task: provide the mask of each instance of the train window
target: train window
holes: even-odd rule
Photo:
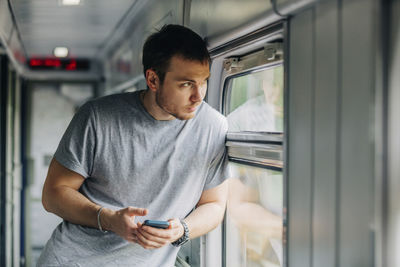
[[[282,266],[283,254],[282,230],[283,222],[282,216],[283,210],[283,181],[282,172],[239,164],[230,162],[230,167],[234,178],[230,180],[228,204],[225,225],[226,266]]]
[[[226,83],[228,92],[227,117],[229,124],[229,131],[234,132],[242,131],[263,132],[283,132],[283,65],[279,64],[260,71],[253,72],[246,75],[235,76],[228,78]]]
[[[224,90],[224,113],[227,117],[228,123],[227,147],[232,178],[229,183],[229,194],[227,210],[224,225],[224,240],[225,266],[258,266],[279,267],[284,266],[285,244],[283,235],[286,215],[284,202],[285,191],[283,155],[284,139],[284,72],[282,43],[273,43],[260,50],[237,57],[226,58],[224,62],[225,73]],[[276,52],[271,58],[268,53],[272,47]]]

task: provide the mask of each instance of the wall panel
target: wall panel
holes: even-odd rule
[[[389,67],[389,98],[388,139],[388,173],[389,177],[388,186],[388,226],[387,245],[388,249],[385,256],[387,257],[387,266],[400,266],[400,255],[399,251],[400,247],[400,166],[400,116],[399,118],[400,110],[400,60],[400,0],[394,0],[391,6],[391,21]]]
[[[374,48],[373,1],[343,1],[341,13],[342,22],[341,67],[342,84],[341,111],[340,118],[341,122],[340,143],[340,236],[339,244],[340,252],[340,266],[358,266],[362,267],[373,266],[374,260],[373,228],[374,188],[374,150],[373,146],[374,135],[373,131],[374,127],[374,90],[375,82],[374,77],[375,65],[374,58],[375,52]]]
[[[326,1],[316,7],[315,30],[315,103],[314,117],[315,121],[314,137],[314,184],[313,190],[314,194],[313,203],[313,266],[335,267],[335,256],[336,226],[335,222],[336,210],[336,189],[337,167],[337,134],[338,120],[337,122],[338,103],[338,5],[336,0]]]
[[[341,1],[331,0],[320,2],[314,7],[298,14],[290,19],[289,44],[289,123],[288,154],[288,196],[289,200],[288,213],[288,266],[343,266],[373,266],[375,256],[374,231],[375,135],[375,78],[376,74],[375,49],[377,35],[375,1]]]
[[[289,59],[289,82],[288,86],[289,96],[289,132],[288,145],[289,147],[288,158],[288,264],[292,267],[309,267],[311,262],[311,206],[312,196],[311,191],[312,185],[312,181],[311,177],[312,173],[311,167],[312,161],[312,112],[313,104],[312,100],[313,86],[313,11],[309,10],[295,17],[290,22]]]

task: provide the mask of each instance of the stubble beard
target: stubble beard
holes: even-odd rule
[[[174,112],[169,111],[164,103],[168,102],[167,101],[165,97],[162,93],[162,86],[160,86],[159,90],[156,91],[156,96],[155,101],[156,99],[156,104],[165,112],[169,114],[177,119],[182,120],[188,120],[194,117],[194,115],[192,115],[182,116]]]

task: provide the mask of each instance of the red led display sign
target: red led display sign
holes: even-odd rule
[[[35,70],[50,70],[73,71],[85,71],[89,70],[89,60],[85,59],[70,59],[48,58],[31,58],[28,62],[30,69]]]

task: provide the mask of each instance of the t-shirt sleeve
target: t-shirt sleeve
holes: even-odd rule
[[[212,161],[209,167],[207,174],[206,183],[204,187],[204,190],[210,189],[220,184],[230,177],[230,174],[228,166],[228,155],[227,150],[225,145],[227,129],[228,129],[226,120],[225,118],[222,129],[217,139],[217,144],[216,155]]]
[[[74,116],[62,138],[54,155],[54,157],[60,164],[69,169],[80,174],[81,175],[86,178],[91,176],[94,160],[96,144],[95,121],[94,112],[90,102],[88,102],[82,106]]]

